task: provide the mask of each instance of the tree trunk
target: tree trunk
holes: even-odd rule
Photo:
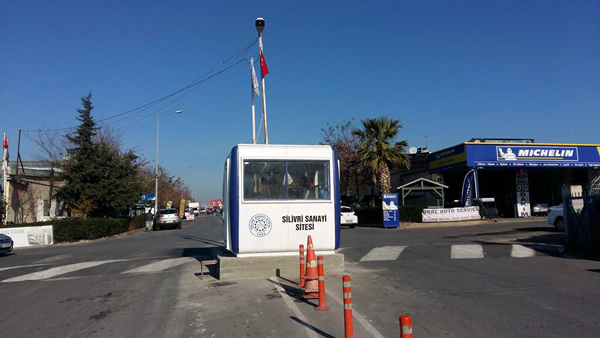
[[[390,179],[390,172],[388,167],[384,166],[379,175],[379,181],[380,189],[381,193],[390,193],[390,184],[391,186]]]

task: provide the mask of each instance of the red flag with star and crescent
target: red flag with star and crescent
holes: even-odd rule
[[[260,59],[261,69],[261,78],[264,78],[269,72],[264,56],[263,52],[261,51]]]
[[[6,133],[4,133],[3,144],[3,161],[9,162],[8,144],[8,140],[6,136]]]

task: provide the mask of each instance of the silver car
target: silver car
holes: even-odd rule
[[[158,230],[163,229],[167,227],[178,228],[176,229],[181,229],[181,219],[179,215],[179,210],[172,208],[170,209],[163,209],[158,212],[155,218],[154,226],[154,230]]]
[[[13,248],[14,244],[13,240],[8,236],[4,234],[0,234],[0,254],[3,254],[11,252]]]

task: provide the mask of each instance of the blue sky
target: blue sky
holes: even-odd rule
[[[265,53],[270,72],[266,79],[270,143],[286,144],[319,143],[320,129],[328,123],[385,115],[403,120],[405,128],[400,136],[414,146],[425,146],[426,140],[433,151],[476,137],[533,138],[541,142],[578,143],[600,143],[600,3],[593,1],[306,1],[291,4],[280,1],[245,2],[229,1],[22,1],[4,3],[0,16],[0,72],[0,129],[8,134],[14,159],[17,129],[61,128],[74,125],[80,97],[92,90],[95,119],[105,118],[151,102],[179,89],[220,63],[255,38],[254,19],[262,15],[267,21],[264,35]],[[174,175],[182,175],[198,199],[205,201],[221,196],[222,164],[233,144],[251,142],[249,67],[243,62],[198,87],[192,94],[162,109],[170,100],[110,126],[120,128],[126,147],[135,147],[147,160],[154,161],[155,114],[182,108],[185,114],[161,118],[160,161]],[[23,160],[36,157],[36,147],[25,139],[22,144]],[[257,55],[257,44],[232,62]]]

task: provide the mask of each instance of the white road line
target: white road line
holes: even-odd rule
[[[373,249],[359,260],[362,262],[367,261],[383,261],[396,260],[406,247],[407,246],[386,246],[384,247],[379,247]]]
[[[279,284],[280,280],[279,279],[273,280],[274,279],[269,279],[275,286],[275,287],[288,307],[294,314],[298,319],[309,325],[306,317],[302,313],[291,298]],[[312,337],[317,338],[319,337],[316,332],[307,327],[303,325],[303,327],[307,333],[308,337]]]
[[[384,336],[374,327],[353,307],[352,312],[353,310],[353,317],[366,331],[370,333],[372,337],[379,338],[384,338]],[[326,289],[326,294],[331,298],[338,303],[343,307],[343,303],[341,299],[335,294],[330,291]]]
[[[484,258],[483,249],[481,245],[452,245],[451,250],[451,259],[473,259]]]
[[[149,264],[133,269],[122,272],[122,274],[141,273],[145,273],[158,272],[177,266],[190,262],[194,261],[199,262],[195,258],[191,257],[179,257],[181,258],[176,258],[163,260]]]
[[[523,258],[534,257],[536,254],[535,250],[525,247],[525,246],[513,244],[512,247],[511,253],[511,257],[518,258]]]
[[[30,264],[32,265],[27,265],[15,266],[0,268],[0,271],[3,271],[13,269],[22,268],[31,267],[40,266],[49,265],[47,264]]]
[[[104,261],[99,261],[85,262],[66,265],[42,271],[24,275],[11,278],[1,281],[4,282],[18,282],[23,281],[42,280],[52,278],[57,276],[62,275],[76,271],[114,262],[119,262],[124,260],[106,260]]]

